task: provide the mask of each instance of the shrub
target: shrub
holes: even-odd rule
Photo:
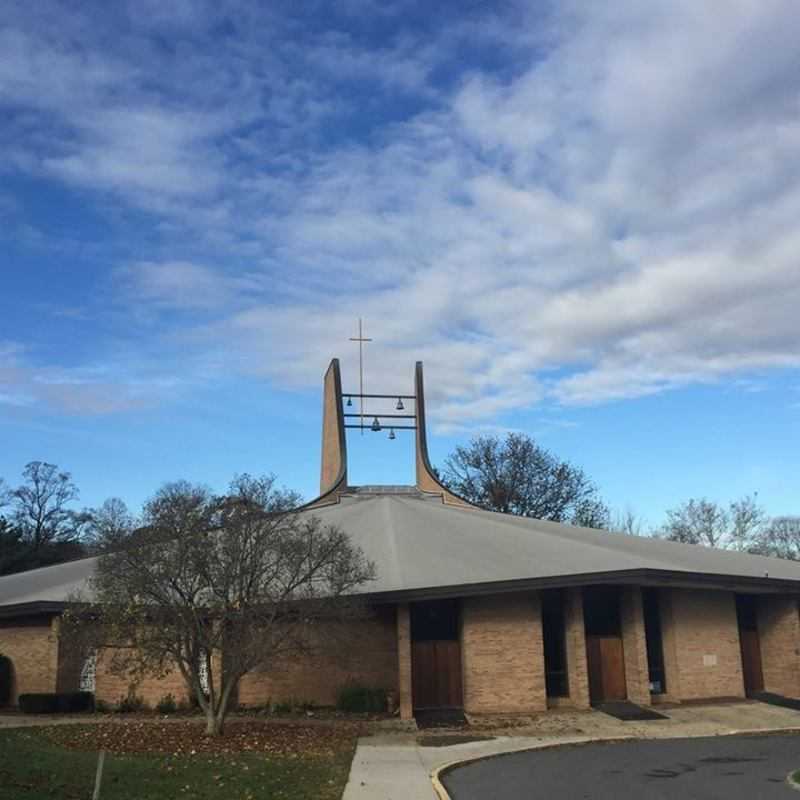
[[[132,713],[141,711],[147,708],[146,704],[143,698],[131,691],[126,695],[120,697],[115,707],[115,711],[119,713]]]
[[[10,658],[0,655],[0,707],[8,705],[11,700],[13,677],[13,666]]]
[[[68,693],[31,693],[19,695],[19,708],[25,713],[77,713],[94,711],[94,694],[90,692],[70,692]]]
[[[354,683],[350,683],[341,687],[337,694],[337,709],[350,712],[382,712],[386,710],[386,690],[379,688],[373,688]]]
[[[95,713],[109,713],[113,710],[111,705],[107,701],[100,699],[95,699]]]
[[[167,693],[160,698],[156,705],[156,710],[162,714],[170,714],[175,713],[178,709],[178,705],[172,693]]]

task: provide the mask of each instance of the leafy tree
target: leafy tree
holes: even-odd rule
[[[469,501],[485,509],[523,516],[596,527],[608,527],[609,511],[599,496],[595,485],[580,468],[561,460],[525,434],[509,433],[504,440],[496,436],[475,437],[467,446],[458,446],[445,461],[441,480],[451,489]]]
[[[374,568],[339,528],[322,525],[318,518],[293,510],[297,496],[275,489],[274,479],[243,476],[234,481],[228,495],[216,498],[203,488],[183,482],[165,485],[144,507],[143,526],[135,530],[127,526],[109,525],[100,544],[103,551],[93,583],[94,598],[89,612],[69,616],[68,623],[87,646],[113,647],[112,669],[128,676],[158,675],[177,667],[205,713],[207,734],[220,734],[233,696],[242,677],[253,670],[311,651],[321,636],[345,629],[344,622],[365,613],[362,606],[347,596],[374,576]]]
[[[662,535],[669,540],[712,547],[746,551],[750,549],[767,519],[765,512],[758,503],[754,494],[732,502],[726,507],[704,498],[689,500],[674,508],[667,511],[667,521],[662,529]]]

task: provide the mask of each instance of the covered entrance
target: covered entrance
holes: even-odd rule
[[[736,605],[745,693],[748,697],[764,690],[764,685],[760,644],[757,621],[757,598],[752,595],[736,595]]]
[[[461,709],[463,705],[461,651],[459,636],[459,605],[456,599],[415,603],[410,606],[411,622],[412,689],[414,711]]]
[[[627,699],[623,642],[621,630],[620,593],[618,587],[585,587],[583,595],[590,702],[594,704]]]

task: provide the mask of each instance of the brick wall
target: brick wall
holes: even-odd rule
[[[410,610],[408,603],[397,605],[397,621],[396,625],[397,633],[398,667],[398,696],[401,720],[409,720],[413,718],[412,650],[411,641]]]
[[[744,692],[735,598],[732,592],[684,589],[671,589],[672,628],[671,634],[674,638],[674,658],[679,674],[679,699],[695,699],[721,697],[743,697]],[[672,691],[668,674],[668,688]]]
[[[800,697],[800,620],[797,597],[782,595],[766,595],[758,598],[757,619],[765,690],[792,697]]]
[[[581,587],[573,587],[566,590],[565,595],[565,639],[568,675],[569,704],[577,708],[588,708],[590,704],[583,606],[583,593]]]
[[[178,670],[174,669],[162,678],[148,677],[137,680],[125,675],[118,675],[112,668],[113,652],[109,649],[101,649],[98,654],[96,668],[96,684],[95,695],[97,699],[110,704],[116,704],[122,698],[132,694],[142,698],[149,707],[154,707],[166,694],[172,694],[177,702],[185,701],[188,697],[186,683]]]
[[[641,588],[637,586],[622,587],[620,601],[620,610],[624,657],[625,676],[627,696],[630,701],[640,704],[650,704],[651,700],[649,685],[649,672],[648,668]]]
[[[319,705],[335,706],[338,689],[349,682],[355,682],[372,687],[398,692],[398,655],[395,611],[393,607],[385,607],[378,610],[373,618],[352,624],[341,640],[333,640],[326,644],[320,652],[306,656],[300,656],[272,665],[268,670],[251,672],[242,679],[239,689],[239,704],[254,706],[291,700],[311,701]]]
[[[546,699],[540,601],[539,593],[526,593],[464,599],[462,607],[462,661],[465,710],[472,713],[508,713],[546,710]]]
[[[12,704],[16,705],[19,694],[35,692],[55,692],[58,667],[58,618],[31,617],[18,619],[11,622],[0,622],[0,652],[11,659],[14,671],[14,683],[12,689]]]

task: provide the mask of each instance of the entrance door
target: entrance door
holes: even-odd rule
[[[745,694],[749,696],[764,690],[764,686],[758,629],[757,622],[756,599],[753,595],[737,595],[736,600],[737,613]]]
[[[598,703],[608,701],[623,700],[627,699],[627,691],[624,666],[623,644],[620,636],[599,636],[587,635],[587,656],[590,698],[592,703]]]
[[[590,698],[592,704],[627,699],[623,643],[621,631],[619,590],[615,587],[587,587],[584,591],[584,621],[586,632],[586,643]]]
[[[457,601],[446,600],[411,604],[412,698],[414,710],[459,709],[463,707],[461,652],[459,636],[459,606]]]
[[[458,641],[439,640],[416,642],[412,643],[412,681],[413,705],[415,709],[430,709],[461,708],[463,704],[462,699],[462,679],[460,645]]]

